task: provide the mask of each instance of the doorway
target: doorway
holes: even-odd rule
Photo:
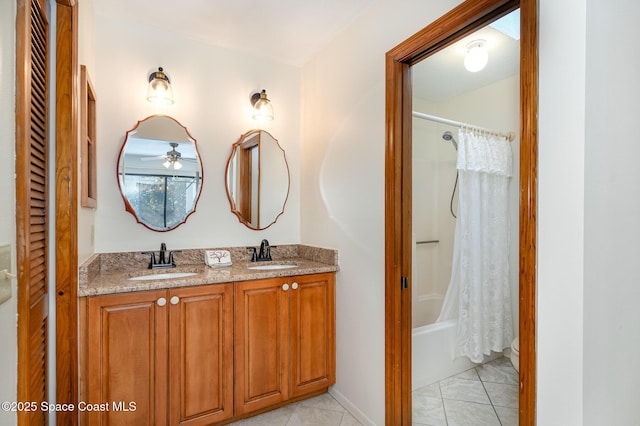
[[[521,13],[520,66],[520,150],[519,275],[519,322],[520,350],[519,425],[535,425],[535,318],[536,176],[537,151],[536,140],[537,116],[537,0],[485,0],[481,1],[466,1],[387,53],[386,64],[386,193],[385,244],[387,261],[385,270],[386,324],[386,372],[386,424],[411,425],[411,403],[412,273],[412,233],[411,224],[412,198],[412,131],[411,66],[468,34],[520,7]]]

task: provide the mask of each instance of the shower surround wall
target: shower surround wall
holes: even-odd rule
[[[413,297],[412,308],[413,316],[412,323],[414,328],[434,323],[440,312],[451,274],[453,242],[455,220],[450,211],[450,201],[456,177],[456,151],[452,143],[441,139],[444,131],[451,130],[457,140],[456,128],[418,118],[413,118],[413,215],[414,258],[413,263]],[[434,111],[434,105],[421,100],[414,110],[430,112]],[[457,190],[453,206],[453,212],[457,211]]]
[[[448,286],[451,273],[455,221],[450,211],[450,201],[456,175],[456,152],[451,142],[442,138],[443,131],[451,131],[457,141],[458,128],[418,118],[413,118],[413,233],[416,241],[440,240],[436,243],[415,245],[415,254],[413,286],[413,328],[432,324],[440,313],[441,305]],[[442,102],[414,98],[414,110],[431,114],[499,131],[519,131],[519,76],[513,76],[479,89]],[[512,142],[513,158],[513,176],[510,184],[511,218],[510,274],[513,320],[514,325],[518,324],[518,235],[519,138]],[[453,205],[453,213],[457,212],[457,189]]]

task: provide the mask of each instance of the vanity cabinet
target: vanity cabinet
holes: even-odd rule
[[[233,283],[153,291],[147,291],[90,297],[86,298],[86,324],[83,334],[86,338],[84,383],[86,396],[83,400],[95,404],[107,404],[108,409],[86,413],[86,423],[92,425],[134,424],[139,425],[181,424],[204,425],[230,418],[233,414]]]
[[[293,398],[324,389],[335,383],[335,275],[330,273],[240,282],[235,284],[235,402],[236,416],[286,401]]]
[[[223,423],[257,410],[265,410],[309,394],[319,393],[335,383],[335,273],[318,274],[115,294],[81,298],[82,349],[81,356],[81,400],[91,404],[104,404],[108,409],[80,412],[82,425],[205,425]]]

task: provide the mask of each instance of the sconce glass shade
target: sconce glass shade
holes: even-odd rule
[[[159,103],[169,105],[174,103],[173,93],[168,76],[163,72],[163,68],[159,67],[157,71],[150,74],[148,79],[149,83],[147,95],[147,101],[154,103]]]
[[[477,72],[483,69],[487,65],[488,61],[488,55],[487,51],[485,47],[485,40],[475,40],[467,44],[467,53],[464,60],[464,65],[466,69],[470,72]]]
[[[253,94],[251,98],[251,102],[253,106],[253,111],[252,116],[254,119],[262,121],[273,120],[274,117],[273,108],[270,101],[267,97],[266,90],[263,89],[261,93],[257,93]]]

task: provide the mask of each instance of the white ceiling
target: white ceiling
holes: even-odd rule
[[[487,85],[516,74],[519,69],[519,41],[514,39],[491,27],[487,26],[460,40],[413,66],[412,71],[413,95],[417,97],[436,102],[440,102]],[[466,46],[469,42],[478,39],[486,40],[486,46],[489,57],[489,61],[483,70],[473,73],[466,70],[463,63],[466,52]]]
[[[375,0],[180,0],[156,0],[151,3],[147,0],[94,0],[95,14],[150,27],[159,28],[213,45],[262,56],[300,67],[368,7]],[[440,101],[513,75],[518,70],[519,42],[490,27],[486,27],[430,57],[413,67],[414,96],[435,101]],[[467,42],[476,38],[483,38],[488,41],[489,63],[485,69],[477,73],[469,73],[462,65]]]
[[[163,29],[217,46],[260,55],[300,67],[323,46],[358,16],[373,0],[196,0],[110,0],[94,0],[95,14]]]

